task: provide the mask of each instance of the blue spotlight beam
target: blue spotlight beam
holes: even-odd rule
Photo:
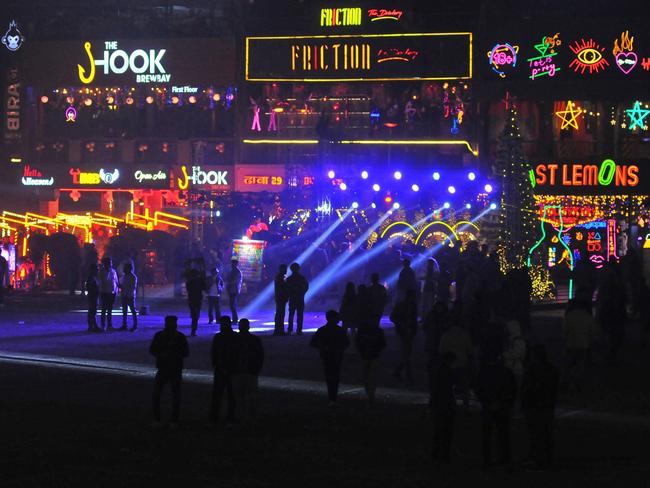
[[[338,219],[333,223],[304,251],[293,261],[301,264],[316,251],[319,247],[354,210],[350,208]],[[274,292],[274,282],[271,282],[257,295],[253,301],[246,305],[240,314],[243,318],[258,311],[260,307],[270,300]]]
[[[361,245],[366,242],[371,233],[381,225],[393,212],[392,211],[388,211],[383,215],[374,223],[358,238],[353,242],[351,250],[343,254],[336,259],[322,272],[313,280],[305,298],[306,303],[330,281],[330,279]]]

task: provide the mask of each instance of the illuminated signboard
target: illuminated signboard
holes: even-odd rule
[[[139,183],[147,182],[152,181],[167,180],[167,173],[161,170],[154,172],[148,172],[140,170],[136,170],[134,174],[134,179]]]
[[[611,159],[605,159],[600,163],[547,163],[534,165],[530,172],[531,183],[536,194],[548,194],[552,195],[563,194],[608,194],[627,195],[650,194],[650,184],[643,170],[650,162],[646,160],[640,161],[619,163]]]
[[[174,169],[174,177],[172,180],[172,186],[181,190],[195,189],[216,190],[231,190],[233,186],[232,177],[233,172],[232,167],[221,167],[194,165],[183,165]]]
[[[344,26],[357,26],[362,24],[362,8],[322,8],[320,14],[320,25],[325,27]]]
[[[175,87],[174,93],[196,93],[198,87],[218,84],[231,85],[235,82],[236,65],[234,41],[222,39],[169,39],[97,40],[88,39],[79,41],[51,42],[27,42],[21,50],[20,66],[25,72],[26,83],[30,86],[50,87],[55,86],[108,86],[169,85]]]
[[[470,79],[472,75],[472,34],[467,32],[450,33],[379,34],[357,35],[262,37],[246,37],[246,79],[250,81],[312,81],[316,82],[335,81],[426,80]]]
[[[286,188],[286,177],[284,165],[278,164],[266,164],[262,165],[248,164],[239,164],[235,166],[235,190],[241,192],[259,192],[263,191],[276,192],[280,192]]]
[[[384,21],[391,21],[398,22],[401,18],[404,12],[402,10],[392,9],[368,9],[368,16],[371,22]]]
[[[54,182],[54,177],[44,177],[41,171],[32,168],[27,164],[23,169],[23,174],[21,178],[22,185],[27,186],[53,186]]]
[[[69,173],[72,178],[72,184],[84,186],[87,185],[100,185],[102,184],[110,186],[116,186],[120,175],[119,169],[106,170],[102,168],[97,171],[83,171],[78,167],[76,168],[70,168]]]
[[[559,38],[559,33],[557,33],[553,36],[545,36],[540,43],[533,45],[537,52],[536,56],[527,59],[531,72],[530,79],[533,80],[542,76],[554,77],[561,68],[557,66],[556,61],[554,58],[557,54],[556,47],[561,45],[561,41]]]
[[[16,51],[24,44],[25,38],[22,34],[14,20],[12,20],[9,25],[8,29],[1,39],[2,44],[10,51]]]

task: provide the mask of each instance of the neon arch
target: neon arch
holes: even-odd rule
[[[458,227],[462,225],[465,226],[470,226],[474,228],[477,232],[481,232],[478,226],[472,222],[470,221],[458,221],[452,228],[455,232]],[[461,231],[457,232],[460,233]]]
[[[407,222],[402,221],[398,221],[390,224],[383,230],[379,238],[383,238],[388,231],[393,227],[399,225],[403,225],[407,227],[415,234],[417,234],[416,230],[412,225]]]
[[[441,225],[448,229],[454,237],[455,240],[458,240],[458,236],[454,229],[446,223],[441,221],[436,221],[428,224],[421,230],[416,239],[415,242],[416,246],[418,244],[420,240],[423,236],[426,231],[426,230],[435,225]]]

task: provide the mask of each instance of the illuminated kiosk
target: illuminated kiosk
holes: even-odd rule
[[[648,227],[650,187],[645,169],[650,161],[617,162],[613,159],[607,158],[599,162],[559,162],[534,164],[530,172],[530,181],[535,193],[540,229],[538,239],[529,251],[528,265],[541,264],[548,268],[556,285],[567,285],[569,298],[573,297],[586,278],[594,271],[602,268],[609,262],[617,262],[632,249],[640,253],[650,248],[650,231]]]

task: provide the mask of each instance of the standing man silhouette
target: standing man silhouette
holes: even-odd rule
[[[156,365],[157,371],[154,384],[153,399],[153,409],[154,421],[157,426],[160,422],[161,418],[160,406],[162,389],[166,384],[170,382],[172,393],[172,405],[171,426],[178,426],[181,396],[181,386],[183,363],[183,359],[189,356],[189,350],[186,336],[177,330],[177,316],[166,316],[164,330],[156,333],[151,343],[149,351],[156,359]]]
[[[122,326],[121,330],[126,331],[127,329],[127,320],[128,310],[130,309],[132,314],[133,320],[132,332],[137,330],[137,315],[135,302],[137,289],[137,285],[138,281],[136,276],[133,272],[133,268],[132,264],[127,262],[124,266],[124,274],[121,283],[122,321]]]
[[[302,331],[304,316],[305,301],[304,300],[305,295],[308,290],[309,285],[306,279],[300,272],[300,265],[297,263],[292,263],[290,267],[292,274],[287,278],[286,283],[288,295],[289,311],[288,334],[292,334],[294,316],[297,312],[297,335],[302,335]]]
[[[286,276],[288,268],[286,264],[281,264],[279,267],[278,273],[275,278],[274,283],[275,307],[276,305],[275,316],[275,326],[274,335],[279,336],[284,335],[284,326],[285,314],[288,298],[288,293],[286,280]]]
[[[229,305],[232,316],[232,320],[234,323],[238,323],[238,316],[237,307],[242,285],[243,277],[242,273],[238,266],[238,260],[234,257],[231,261],[231,268],[226,281],[226,288],[229,299]]]
[[[112,265],[112,261],[110,257],[104,257],[102,260],[102,266],[99,275],[99,282],[101,302],[101,326],[102,330],[113,330],[112,323],[112,311],[118,289],[118,279],[117,274]]]

